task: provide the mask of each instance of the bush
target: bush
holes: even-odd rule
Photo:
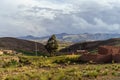
[[[120,76],[120,73],[118,72],[112,72],[112,75],[115,76]]]
[[[98,72],[94,70],[95,71],[89,71],[83,74],[83,76],[87,77],[91,77],[96,78],[98,76]]]
[[[7,62],[6,61],[3,65],[4,68],[9,67],[15,67],[19,64],[18,63],[16,60],[12,59],[11,61]]]
[[[27,58],[23,57],[19,57],[20,60],[19,61],[21,64],[26,65],[30,65],[31,63]]]

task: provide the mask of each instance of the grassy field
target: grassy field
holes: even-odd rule
[[[0,56],[0,80],[120,80],[120,64],[113,63],[109,64],[87,64],[89,63],[84,64],[80,63],[79,60],[79,56],[81,55],[68,55],[53,57],[45,57],[41,56],[37,57],[33,56],[11,56],[3,55],[5,56]]]

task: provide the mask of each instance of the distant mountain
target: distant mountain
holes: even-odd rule
[[[35,42],[26,40],[19,39],[10,37],[3,37],[5,38],[0,38],[0,48],[5,49],[10,49],[20,51],[18,50],[29,52],[35,52]],[[37,48],[39,49],[37,49],[39,53],[48,53],[43,44],[39,43],[37,43]]]
[[[100,46],[106,45],[115,46],[120,46],[120,38],[116,38],[112,39],[104,40],[99,41],[95,41],[83,42],[76,43],[66,48],[60,50],[60,52],[64,52],[62,53],[67,52],[75,52],[77,50],[86,50],[91,51],[95,50]]]
[[[28,36],[17,37],[20,39],[31,40],[38,39],[42,39],[40,37],[36,37],[31,35],[27,35]]]
[[[80,42],[91,41],[104,40],[110,39],[113,38],[120,38],[120,34],[114,34],[100,33],[92,34],[88,33],[78,34],[72,34],[63,33],[59,34],[56,34],[57,39],[61,41],[72,42]],[[44,41],[42,42],[49,40],[47,39],[51,36],[39,37],[35,37],[31,35],[27,35],[29,36],[19,37],[20,39],[33,40]]]

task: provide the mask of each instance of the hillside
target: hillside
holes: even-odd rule
[[[79,42],[90,41],[105,40],[113,38],[120,38],[120,34],[114,33],[116,34],[106,33],[97,33],[93,34],[89,33],[75,34],[72,34],[62,33],[60,34],[55,34],[58,40],[60,41],[71,42],[76,42],[74,43]],[[27,36],[19,37],[20,39],[31,40],[35,40],[40,42],[44,42],[43,43],[47,41],[50,36],[50,35],[42,37],[37,37],[30,35]]]
[[[5,38],[0,38],[0,48],[5,49],[19,50],[24,51],[31,52],[35,52],[35,42],[31,41],[25,40],[15,38],[7,37],[3,37]],[[39,43],[37,43],[38,48],[38,52],[43,53],[47,53],[47,51],[44,46],[45,45],[43,45]]]
[[[59,51],[64,52],[73,52],[77,50],[83,49],[91,51],[97,49],[99,46],[104,45],[118,46],[120,46],[120,38],[116,38],[107,40],[97,41],[92,41],[80,43],[77,43],[72,45],[67,48],[65,48]]]

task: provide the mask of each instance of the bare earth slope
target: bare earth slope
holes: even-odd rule
[[[99,41],[93,41],[89,42],[77,43],[72,45],[67,48],[62,49],[61,52],[66,52],[71,51],[69,52],[74,51],[78,50],[83,49],[91,51],[96,49],[100,46],[105,45],[118,46],[120,46],[120,38],[116,38],[107,40]]]
[[[0,48],[7,49],[17,50],[21,50],[30,52],[34,52],[35,50],[35,42],[31,41],[25,40],[15,38],[7,37],[3,37],[5,38],[0,38]],[[47,51],[44,46],[45,45],[40,44],[42,43],[37,43],[38,47],[38,52],[45,53],[47,53]]]

